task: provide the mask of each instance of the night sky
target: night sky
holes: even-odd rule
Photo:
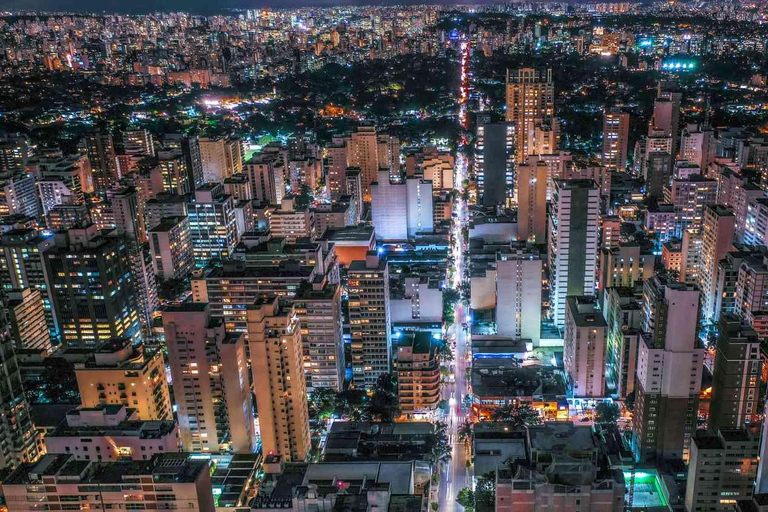
[[[272,7],[327,6],[344,4],[349,5],[366,5],[370,4],[397,5],[413,3],[442,3],[446,4],[457,3],[467,4],[474,3],[491,3],[493,0],[464,0],[453,2],[446,0],[378,0],[273,0],[0,0],[0,9],[46,10],[88,12],[107,12],[140,13],[162,10],[167,11],[177,11],[210,12],[228,8],[246,8],[267,6]]]

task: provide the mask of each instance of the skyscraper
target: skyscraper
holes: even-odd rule
[[[408,177],[404,183],[394,183],[390,181],[389,170],[381,169],[378,174],[378,180],[371,185],[371,191],[372,201],[371,206],[373,223],[378,240],[406,240],[418,233],[431,233],[433,229],[432,183],[417,177]]]
[[[702,233],[701,268],[700,266],[699,282],[702,298],[702,321],[709,323],[717,321],[719,312],[716,307],[717,303],[717,272],[719,263],[733,247],[733,243],[735,223],[735,217],[732,209],[718,205],[707,205],[704,210]]]
[[[605,393],[606,331],[606,323],[596,306],[594,297],[588,297],[568,296],[567,301],[564,343],[564,364],[568,379],[569,395],[576,397],[602,397]]]
[[[207,183],[195,191],[194,199],[187,206],[193,250],[196,266],[202,267],[208,264],[211,259],[223,259],[228,257],[240,239],[240,235],[237,229],[234,198],[230,195],[225,194],[222,183]]]
[[[534,346],[539,346],[541,334],[542,261],[537,251],[529,251],[517,250],[513,248],[511,253],[498,252],[496,263],[496,318],[498,335],[519,339],[531,340]]]
[[[114,338],[100,344],[97,348],[91,350],[88,360],[84,363],[76,363],[75,370],[82,406],[86,408],[110,405],[121,405],[135,410],[141,420],[172,420],[173,414],[166,376],[163,354],[158,350],[152,350],[143,345],[135,345],[130,338]]]
[[[561,328],[565,326],[566,298],[571,295],[580,296],[594,294],[599,238],[599,207],[600,199],[598,186],[591,180],[556,180],[549,222],[549,256],[551,292],[551,306],[554,323]]]
[[[336,198],[347,193],[346,187],[345,172],[348,166],[348,160],[347,158],[348,150],[346,142],[342,137],[334,140],[333,144],[326,149],[327,155],[327,171],[328,189],[332,198]]]
[[[166,217],[157,225],[149,231],[149,244],[151,249],[154,272],[157,277],[164,280],[171,279],[184,279],[191,273],[194,267],[194,259],[188,217]]]
[[[163,192],[168,193],[183,195],[193,191],[193,184],[189,181],[190,177],[183,154],[180,150],[158,151],[158,162],[161,170],[163,181]]]
[[[526,164],[517,165],[517,195],[518,209],[518,239],[535,243],[544,243],[547,227],[546,208],[547,175],[548,169],[547,163],[534,156],[530,156]]]
[[[90,160],[93,171],[94,185],[97,193],[104,194],[106,190],[115,186],[120,178],[117,167],[114,141],[112,135],[108,133],[96,132],[86,135],[86,144],[88,156]]]
[[[197,188],[205,182],[199,138],[195,135],[177,134],[168,134],[164,136],[163,142],[166,148],[171,150],[176,149],[181,150],[184,158],[188,175],[188,181],[191,186],[191,191]]]
[[[88,347],[94,348],[109,339],[125,337],[137,339],[140,334],[136,300],[127,243],[123,238],[101,236],[94,224],[82,229],[73,229],[55,235],[55,245],[43,254],[45,269],[50,283],[52,304],[63,342],[71,346]]]
[[[729,313],[723,313],[719,320],[719,335],[713,375],[713,388],[707,428],[714,433],[721,429],[744,428],[756,422],[759,397],[759,385],[762,363],[760,352],[760,342],[756,332],[743,322],[741,318]]]
[[[630,114],[613,109],[605,112],[603,120],[603,151],[601,155],[601,161],[603,166],[607,167],[612,171],[619,171],[624,172],[626,169],[629,138]]]
[[[186,303],[176,306],[168,306],[163,309],[163,323],[182,442],[185,450],[209,452],[230,451],[238,453],[250,453],[254,447],[254,427],[244,335],[240,333],[226,333],[221,319],[212,319],[208,303]]]
[[[378,172],[380,167],[385,167],[385,162],[379,162],[378,139],[375,127],[361,126],[355,132],[351,134],[347,144],[348,149],[347,153],[348,165],[360,169],[361,187],[362,196],[369,199],[371,183],[378,179]]]
[[[7,317],[5,311],[5,307],[0,307],[0,379],[0,433],[0,437],[7,442],[0,444],[0,468],[13,467],[23,462],[29,462],[34,460],[39,456],[35,431],[30,418],[29,408],[22,384],[22,380]],[[4,295],[1,300],[6,301]]]
[[[476,156],[477,192],[479,202],[486,206],[504,205],[512,194],[514,186],[515,139],[516,128],[512,123],[487,123],[478,124],[476,142]]]
[[[331,283],[324,279],[302,283],[293,300],[301,324],[303,349],[302,356],[307,390],[330,388],[340,392],[343,388],[345,368],[341,313],[341,288],[338,283]]]
[[[705,350],[699,347],[697,337],[699,292],[694,286],[669,282],[658,275],[644,282],[642,336],[639,342],[637,363],[635,419],[633,423],[633,446],[636,459],[641,462],[659,460],[670,457],[688,459],[691,437],[697,426],[699,397]]]
[[[662,131],[665,137],[671,137],[671,149],[670,154],[674,157],[678,155],[679,139],[679,124],[680,108],[682,97],[682,93],[664,90],[660,90],[654,104],[653,114],[651,126]]]
[[[698,432],[693,440],[688,468],[687,482],[685,488],[685,511],[714,511],[718,512],[732,510],[737,501],[751,498],[754,490],[754,482],[758,466],[759,437],[749,429],[740,428],[736,429],[723,429],[712,432]]]
[[[311,444],[310,439],[306,384],[302,366],[302,338],[298,315],[293,307],[280,299],[274,298],[258,299],[247,309],[248,327],[254,391],[256,395],[263,453],[281,456],[286,461],[303,461],[308,454]]]
[[[52,338],[58,339],[59,333],[54,312],[50,288],[47,281],[43,253],[55,245],[54,237],[44,236],[32,229],[14,230],[5,234],[0,237],[0,249],[2,253],[0,260],[0,285],[4,290],[23,289],[27,288],[36,289],[41,291],[48,327]]]
[[[556,130],[556,121],[554,117],[554,84],[552,80],[552,69],[542,70],[528,68],[514,70],[507,70],[506,91],[506,121],[515,123],[516,146],[516,156],[515,160],[519,163],[525,162],[528,155],[534,153],[530,142],[533,138],[536,128],[547,128],[551,130]]]
[[[364,260],[356,260],[351,263],[348,270],[348,290],[350,327],[351,331],[352,381],[353,385],[359,388],[368,388],[374,385],[380,375],[389,372],[391,359],[391,324],[389,306],[389,272],[387,260],[378,256],[375,252],[369,252]]]

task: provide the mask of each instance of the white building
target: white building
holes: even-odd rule
[[[109,462],[127,458],[134,460],[147,460],[158,454],[171,453],[180,451],[178,428],[174,421],[140,421],[135,410],[122,405],[105,405],[93,408],[78,407],[67,413],[65,421],[52,432],[45,436],[46,451],[50,454],[72,454],[78,460],[89,460]]]
[[[568,378],[570,394],[575,397],[602,397],[605,393],[606,329],[607,325],[600,312],[595,306],[595,297],[586,297],[568,296],[567,301],[564,346],[564,364]]]
[[[591,180],[555,180],[552,205],[549,222],[549,255],[551,282],[551,305],[554,322],[557,326],[564,327],[565,321],[566,297],[571,295],[580,296],[589,296],[595,294],[597,260],[599,244],[599,214],[600,192],[595,182]]]
[[[538,346],[541,336],[542,261],[538,254],[527,253],[522,251],[517,251],[511,254],[499,254],[496,263],[496,320],[498,335],[507,337],[529,339],[533,342],[534,346]]]
[[[166,217],[148,233],[155,275],[165,280],[170,279],[182,279],[186,277],[192,272],[194,265],[191,237],[188,217]]]
[[[375,231],[379,240],[405,240],[418,233],[431,233],[433,229],[433,209],[432,182],[414,177],[408,177],[404,183],[392,183],[389,178],[389,169],[379,169],[378,180],[371,185],[372,203],[372,214]]]

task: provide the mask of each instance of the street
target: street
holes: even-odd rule
[[[455,377],[454,382],[446,382],[443,392],[444,398],[448,403],[447,431],[452,450],[449,465],[441,469],[438,499],[440,511],[460,511],[464,508],[455,501],[460,489],[472,486],[472,468],[467,467],[467,450],[464,442],[459,439],[458,431],[468,414],[463,402],[468,390],[466,368],[471,357],[471,350],[469,337],[462,325],[467,319],[469,307],[459,300],[455,313],[455,320],[448,332],[448,338],[455,336],[456,346],[454,353]],[[455,266],[451,286],[458,291],[463,280],[466,267],[465,246],[462,231],[468,222],[468,207],[462,196],[463,181],[467,178],[467,159],[463,146],[466,141],[459,146],[456,157],[454,180],[454,188],[459,192],[454,211],[453,236],[456,241],[453,254]],[[463,127],[467,127],[467,102],[469,95],[467,68],[469,64],[469,45],[465,41],[461,46],[461,82],[458,120]]]

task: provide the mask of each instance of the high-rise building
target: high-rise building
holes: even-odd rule
[[[497,330],[499,335],[513,338],[530,340],[535,346],[539,345],[541,334],[542,262],[538,252],[517,250],[513,249],[511,253],[498,252],[496,263],[496,318]]]
[[[369,252],[364,260],[352,261],[348,269],[348,292],[350,328],[351,332],[352,380],[353,385],[359,388],[369,388],[375,384],[380,375],[389,372],[391,359],[391,324],[389,306],[389,270],[387,260],[378,256],[375,252]]]
[[[18,171],[0,174],[0,215],[4,216],[11,215],[22,215],[37,218],[40,213],[40,201],[37,194],[37,188],[33,177],[23,172]]]
[[[315,282],[323,279],[335,283],[339,283],[339,270],[334,246],[320,243],[302,244],[289,244],[283,239],[274,238],[251,247],[240,247],[231,259],[224,261],[222,265],[209,267],[191,280],[193,301],[210,303],[213,316],[224,319],[227,331],[247,333],[245,308],[260,296],[271,295],[292,298],[304,282]]]
[[[575,397],[601,397],[605,395],[606,330],[606,323],[596,306],[594,297],[569,296],[567,300],[564,343],[564,364],[568,379],[569,389],[569,395]]]
[[[747,321],[755,313],[762,311],[768,311],[768,260],[765,254],[761,252],[756,252],[742,258],[737,269],[733,313]]]
[[[362,195],[364,199],[370,199],[371,189],[371,184],[378,179],[378,172],[381,167],[386,168],[389,174],[389,169],[384,162],[379,162],[378,138],[375,127],[365,126],[360,126],[349,138],[347,144],[347,158],[349,167],[354,167],[360,169],[361,189]]]
[[[27,137],[23,136],[0,137],[0,172],[15,172],[24,170],[31,155],[30,141]]]
[[[88,156],[93,170],[94,185],[97,193],[104,194],[106,190],[115,186],[120,178],[116,158],[114,142],[112,135],[107,133],[95,132],[86,135],[86,144]]]
[[[573,295],[580,296],[594,294],[599,240],[599,208],[600,198],[598,186],[591,180],[556,180],[549,222],[549,256],[551,292],[551,306],[554,323],[560,327],[565,326],[566,297]]]
[[[161,170],[163,181],[163,191],[167,193],[183,195],[193,191],[192,185],[189,180],[189,174],[183,154],[180,150],[158,151],[158,164]]]
[[[213,259],[224,259],[230,256],[235,246],[239,241],[240,235],[237,229],[234,198],[224,193],[223,184],[219,183],[207,183],[196,190],[192,201],[187,204],[187,214],[189,219],[194,258],[196,266],[204,267]]]
[[[156,276],[163,280],[174,279],[184,279],[191,273],[194,267],[194,261],[191,237],[189,226],[189,221],[187,217],[166,217],[148,233],[154,271]]]
[[[48,352],[52,351],[52,344],[44,307],[43,294],[40,289],[30,288],[7,291],[7,300],[5,304],[11,335],[16,347],[22,349],[42,350]]]
[[[619,171],[623,172],[626,170],[629,139],[630,114],[613,109],[604,113],[603,124],[603,151],[601,155],[601,163],[611,171]]]
[[[664,190],[667,186],[672,175],[671,162],[671,158],[670,154],[664,151],[655,151],[648,154],[647,160],[644,167],[645,171],[646,188],[648,196],[658,200],[662,200],[664,196]]]
[[[55,235],[55,245],[42,254],[50,287],[52,304],[61,334],[61,340],[70,346],[95,347],[112,338],[130,338],[137,339],[140,334],[136,300],[127,243],[123,238],[101,236],[94,224],[82,229],[73,229]]]
[[[717,175],[718,187],[716,204],[727,206],[732,208],[736,217],[735,222],[735,241],[738,243],[744,243],[747,229],[747,215],[749,205],[753,200],[766,197],[765,191],[728,167],[724,167],[721,172]]]
[[[666,91],[659,91],[658,96],[654,103],[653,115],[651,123],[652,128],[657,129],[662,131],[665,137],[670,137],[672,141],[670,154],[674,157],[678,155],[679,135],[679,125],[680,107],[682,98],[682,94],[678,92]]]
[[[689,124],[683,130],[681,137],[680,148],[679,153],[680,157],[696,165],[701,169],[702,173],[708,173],[709,164],[714,163],[716,152],[716,146],[715,133],[713,129],[707,126],[695,124]]]
[[[53,308],[53,302],[51,298],[51,291],[46,276],[46,270],[43,257],[45,251],[55,246],[54,238],[41,235],[35,229],[12,230],[0,237],[0,248],[2,252],[0,259],[0,285],[5,290],[30,288],[40,290],[42,295],[49,331],[53,339],[58,339],[59,333]]]
[[[750,201],[747,208],[746,223],[746,227],[743,239],[745,244],[749,245],[768,246],[768,198],[760,197]]]
[[[374,227],[378,240],[405,240],[419,233],[431,233],[433,229],[433,206],[432,183],[417,177],[407,177],[404,183],[394,183],[390,180],[389,171],[385,169],[380,169],[378,181],[371,183],[371,193],[372,199],[371,208]]]
[[[199,139],[200,150],[203,172],[203,181],[206,183],[220,183],[226,178],[243,171],[244,150],[242,140],[238,138],[230,137],[216,137],[212,138],[204,137]]]
[[[87,362],[75,364],[75,371],[82,404],[84,408],[99,407],[107,405],[122,405],[136,410],[140,420],[171,420],[173,415],[165,370],[165,365],[162,352],[158,350],[151,350],[142,345],[136,346],[129,338],[114,338],[103,343],[91,352]]]
[[[702,305],[702,321],[709,323],[716,322],[720,311],[716,308],[717,302],[717,272],[719,263],[731,249],[733,245],[735,222],[735,217],[732,209],[719,205],[709,205],[705,207],[702,231],[701,269],[699,274]]]
[[[162,499],[171,506],[182,506],[189,512],[215,512],[216,508],[212,492],[210,462],[185,453],[169,453],[157,454],[149,460],[127,461],[110,461],[98,459],[95,452],[91,460],[77,460],[76,455],[71,454],[48,454],[35,463],[20,465],[3,483],[11,503],[32,503],[40,498],[39,488],[50,491],[46,498],[52,502],[73,505],[65,502],[82,489],[89,489],[89,494],[82,494],[82,506],[90,510],[106,510],[149,505]],[[118,491],[116,482],[130,482],[130,494],[127,489]],[[10,511],[22,511],[30,508],[13,505],[8,507]]]
[[[675,236],[681,238],[684,231],[690,228],[701,229],[705,206],[716,204],[717,194],[717,181],[696,174],[683,178],[672,178],[669,185],[664,191],[664,202],[672,204],[675,215]]]
[[[139,243],[146,242],[145,219],[143,210],[143,206],[139,198],[137,190],[133,187],[124,187],[115,192],[111,198],[113,214],[115,219],[116,233],[119,235],[124,236]]]
[[[294,195],[288,195],[282,199],[280,208],[272,212],[269,221],[269,228],[272,236],[284,238],[290,243],[294,243],[301,238],[315,239],[321,234],[316,231],[315,211],[307,205],[299,206]]]
[[[22,384],[22,380],[8,320],[6,316],[6,308],[2,307],[0,311],[0,365],[3,370],[0,375],[0,437],[7,442],[0,444],[0,467],[5,468],[17,466],[21,463],[36,460],[40,454],[37,444],[37,436],[31,421],[29,408]]]
[[[195,135],[177,134],[166,134],[163,139],[163,143],[166,148],[172,150],[176,149],[181,151],[183,155],[188,173],[188,182],[193,190],[204,184],[205,182],[199,138]]]
[[[532,135],[537,127],[548,127],[556,130],[556,121],[554,117],[554,86],[551,69],[543,70],[525,68],[514,70],[507,70],[506,89],[506,121],[515,123],[516,149],[516,161],[520,163],[524,162],[529,154],[533,154],[533,149],[529,144]]]
[[[616,287],[607,289],[604,301],[603,312],[606,322],[606,379],[608,388],[614,390],[622,398],[634,392],[635,388],[637,361],[637,352],[640,333],[642,314],[641,299],[636,296],[633,288],[625,288]]]
[[[508,198],[512,196],[515,181],[514,176],[516,129],[512,123],[487,123],[478,124],[476,138],[476,155],[475,166],[477,178],[477,186],[478,202],[489,207],[499,204],[506,204]]]
[[[300,321],[303,347],[302,354],[304,372],[306,376],[306,388],[311,391],[321,388],[330,388],[340,392],[343,388],[345,368],[344,349],[342,334],[341,303],[341,288],[338,283],[330,283],[324,278],[310,283],[304,281],[292,300]]]
[[[598,283],[598,293],[602,299],[608,288],[616,287],[632,287],[637,283],[649,278],[653,275],[656,259],[653,253],[649,248],[633,242],[620,242],[617,247],[612,249],[602,248],[600,252]]]
[[[70,410],[66,415],[65,420],[52,431],[47,431],[44,440],[47,454],[71,454],[77,460],[94,460],[98,462],[110,462],[127,459],[144,461],[158,454],[180,452],[178,427],[173,420],[141,420],[134,409],[123,406],[106,406],[87,408],[80,407]]]
[[[528,158],[528,162],[517,166],[517,191],[516,195],[518,204],[518,239],[535,243],[543,243],[545,239],[547,226],[546,209],[547,173],[549,168],[546,163],[534,156]]]
[[[286,461],[302,461],[306,459],[311,445],[310,438],[306,385],[302,364],[302,337],[298,314],[290,304],[274,297],[267,299],[259,299],[247,309],[249,343],[252,364],[253,384],[258,411],[263,453],[280,456]]]
[[[430,415],[436,410],[441,399],[440,368],[437,355],[437,349],[432,334],[428,332],[407,332],[402,334],[397,341],[396,358],[397,390],[401,413],[408,418],[414,418],[421,415]]]
[[[281,159],[280,153],[275,152],[262,152],[253,156],[245,162],[244,171],[248,177],[252,188],[252,197],[257,200],[277,205],[280,204],[285,194],[285,183],[283,174],[277,166]]]
[[[338,197],[347,193],[345,175],[348,164],[348,160],[347,156],[348,152],[347,144],[344,139],[340,138],[334,140],[333,144],[326,149],[327,157],[327,179],[328,189],[333,199]]]
[[[350,206],[354,208],[354,212],[352,216],[353,220],[353,225],[358,225],[362,219],[364,206],[362,190],[361,173],[359,168],[347,168],[345,176],[347,194],[351,197]]]
[[[149,231],[161,222],[164,217],[182,217],[187,216],[188,208],[187,206],[188,196],[181,196],[173,194],[167,194],[163,193],[147,201],[144,206],[145,226],[147,231]]]
[[[141,129],[139,130],[131,130],[122,132],[122,140],[123,150],[125,154],[155,157],[154,140],[152,134],[147,130]]]
[[[713,389],[708,422],[708,429],[714,433],[721,429],[727,429],[749,427],[756,422],[762,361],[760,353],[760,341],[756,332],[743,322],[741,318],[727,312],[719,317],[719,335],[713,375]]]
[[[699,397],[705,350],[699,347],[697,335],[699,300],[699,292],[694,286],[669,282],[657,275],[645,282],[643,292],[643,335],[639,341],[636,382],[635,420],[633,424],[633,448],[637,461],[644,462],[673,457],[688,459],[691,437],[697,426]]]
[[[693,439],[689,462],[685,498],[685,509],[692,512],[699,511],[725,512],[733,509],[738,500],[750,499],[754,490],[754,481],[757,474],[759,445],[759,436],[747,429],[721,429],[711,433],[699,432]]]
[[[244,335],[240,333],[226,333],[222,320],[212,318],[208,304],[187,302],[177,306],[166,306],[163,310],[163,323],[182,443],[186,451],[251,453],[254,448],[254,417],[252,409]]]

